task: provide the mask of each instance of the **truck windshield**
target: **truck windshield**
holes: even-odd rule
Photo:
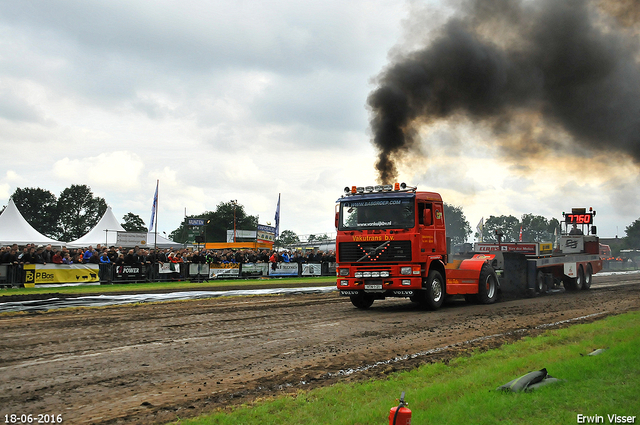
[[[382,228],[411,228],[415,226],[414,205],[414,197],[406,198],[359,199],[350,201],[343,201],[340,205],[340,215],[339,230],[358,230]]]

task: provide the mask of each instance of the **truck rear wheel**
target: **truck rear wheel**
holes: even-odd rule
[[[536,292],[540,294],[544,294],[547,290],[547,285],[546,287],[544,272],[543,274],[542,270],[538,270],[536,278]]]
[[[583,287],[585,280],[585,276],[584,269],[582,265],[581,265],[579,266],[578,266],[576,282],[576,290],[580,290],[584,288]]]
[[[442,306],[445,296],[445,285],[441,274],[435,270],[431,270],[424,284],[425,285],[424,298],[421,303],[430,310],[437,310]]]
[[[593,273],[593,269],[591,263],[587,264],[586,271],[584,277],[584,281],[582,287],[583,290],[587,290],[590,289],[592,283]]]
[[[353,305],[359,309],[368,309],[373,304],[374,300],[372,296],[364,294],[360,294],[358,295],[354,295],[350,296],[350,299]]]
[[[482,267],[479,279],[478,297],[478,301],[483,304],[491,304],[497,301],[498,297],[498,281],[497,276],[493,268],[488,264],[486,264]]]

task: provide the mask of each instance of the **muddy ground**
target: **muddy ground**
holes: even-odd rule
[[[437,312],[423,311],[405,299],[378,301],[367,311],[356,310],[347,299],[336,294],[240,297],[0,316],[0,415],[61,414],[64,422],[76,424],[163,423],[262,397],[328,385],[335,382],[384,376],[395,371],[413,368],[428,362],[444,361],[475,349],[486,349],[552,328],[596,320],[609,315],[640,309],[640,274],[628,276],[595,276],[591,291],[570,292],[525,299],[503,301],[494,305],[470,305],[462,301],[451,302]]]

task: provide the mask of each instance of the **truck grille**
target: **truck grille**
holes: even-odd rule
[[[339,243],[338,248],[339,262],[374,262],[397,261],[411,261],[412,257],[411,250],[411,242],[407,240],[403,241],[389,241],[384,247],[385,242],[376,241],[374,242],[343,242]]]

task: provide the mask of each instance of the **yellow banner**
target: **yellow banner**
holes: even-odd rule
[[[46,283],[78,283],[99,282],[98,272],[99,268],[97,264],[79,264],[63,265],[49,264],[45,265],[37,264],[24,265],[25,275],[25,283],[33,283],[37,284]]]
[[[547,254],[551,254],[553,250],[553,244],[551,243],[540,243],[539,247],[539,251],[541,255]]]

